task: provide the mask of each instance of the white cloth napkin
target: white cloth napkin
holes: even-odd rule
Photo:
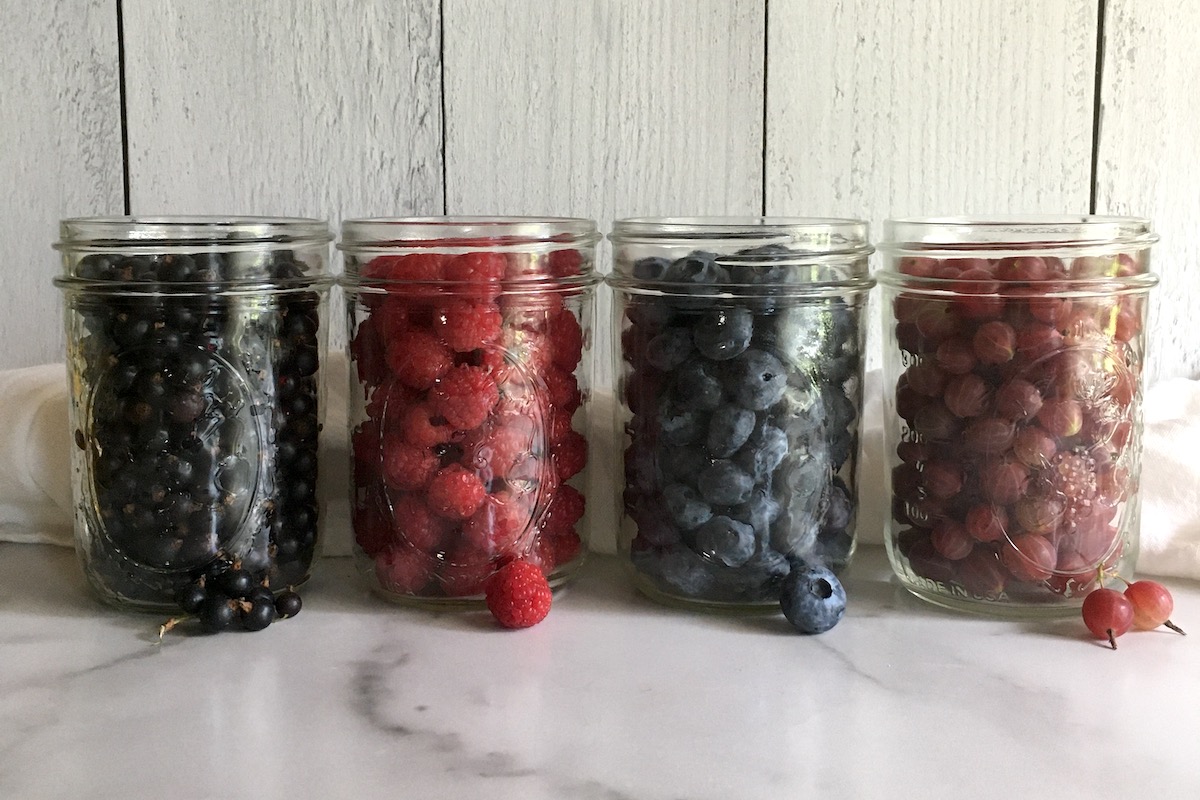
[[[70,450],[72,443],[67,417],[67,383],[64,365],[56,364],[0,372],[0,536],[0,540],[65,544],[71,543]],[[1200,381],[1177,379],[1158,383],[1146,393],[1144,408],[1145,430],[1141,489],[1142,505],[1140,573],[1200,579]],[[348,494],[347,362],[344,356],[334,353],[325,361],[325,424],[321,435],[322,463],[318,493],[324,507],[324,553],[343,556],[351,551]],[[593,396],[587,523],[592,550],[614,552],[619,519],[620,449],[612,430],[613,395],[597,391]],[[873,370],[865,380],[858,522],[859,538],[865,544],[880,544],[889,507],[882,485],[888,460],[884,445],[881,375]]]
[[[72,544],[70,448],[72,444],[67,411],[67,376],[65,366],[60,363],[0,371],[0,540],[24,542],[46,542],[65,545]]]

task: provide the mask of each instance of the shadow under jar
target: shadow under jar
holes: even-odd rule
[[[640,591],[661,602],[720,610],[777,609],[782,581],[797,564],[822,564],[840,571],[854,554],[859,419],[862,399],[862,313],[869,290],[867,224],[856,220],[767,218],[652,218],[619,220],[613,229],[614,352],[619,354],[618,429],[625,439],[620,549]]]
[[[64,292],[71,425],[76,548],[87,577],[103,599],[118,605],[154,610],[175,608],[175,592],[218,564],[236,561],[278,591],[307,580],[318,543],[317,440],[320,424],[319,369],[323,353],[329,231],[324,221],[286,218],[136,217],[71,219],[60,223],[64,273],[54,281]]]
[[[1138,550],[1141,407],[1148,293],[1158,280],[1149,273],[1149,248],[1157,239],[1146,220],[1115,217],[890,220],[885,226],[882,314],[884,321],[885,440],[891,460],[886,482],[893,506],[885,538],[891,562],[902,584],[919,597],[947,607],[1007,616],[1052,615],[1076,610],[1103,573],[1131,577]]]
[[[576,572],[583,559],[584,470],[588,456],[586,417],[591,373],[591,335],[596,229],[592,220],[562,218],[436,217],[345,221],[340,246],[346,259],[343,279],[350,337],[351,504],[358,564],[374,591],[387,599],[421,605],[475,605],[482,601],[488,579],[509,560],[536,562],[556,587]]]

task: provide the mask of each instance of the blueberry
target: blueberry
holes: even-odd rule
[[[702,598],[711,591],[714,581],[710,567],[707,562],[687,547],[680,546],[666,551],[659,558],[656,570],[664,582],[687,597]]]
[[[657,282],[663,279],[671,263],[668,259],[660,257],[648,257],[637,260],[633,265],[632,270],[633,277],[640,280]]]
[[[822,521],[822,531],[844,531],[849,527],[853,511],[853,505],[849,489],[840,478],[835,477],[828,488],[825,509]]]
[[[699,554],[719,561],[731,567],[740,567],[755,553],[756,541],[753,528],[747,524],[723,515],[715,515],[694,533],[695,544],[694,548]]]
[[[709,454],[717,458],[727,458],[733,455],[745,444],[754,430],[756,419],[754,412],[732,405],[726,405],[715,410],[709,420],[707,436],[705,442]]]
[[[668,406],[661,411],[659,418],[659,429],[662,440],[673,446],[681,446],[689,444],[699,439],[702,435],[706,420],[697,412]]]
[[[688,486],[676,483],[667,486],[663,491],[663,500],[672,519],[682,530],[693,530],[708,521],[713,515],[711,506],[704,502],[696,491]]]
[[[685,362],[692,351],[692,344],[691,335],[686,328],[669,328],[648,342],[644,359],[651,365],[661,370],[669,372]]]
[[[693,409],[710,411],[716,409],[723,401],[723,390],[720,382],[703,360],[695,359],[682,364],[674,373],[673,380],[672,397],[679,403]]]
[[[733,358],[746,351],[750,343],[754,330],[752,313],[747,309],[743,308],[728,308],[706,311],[694,325],[692,337],[697,350],[706,357],[715,361],[725,361]]]
[[[787,386],[787,372],[783,364],[771,354],[761,350],[751,349],[730,362],[726,375],[726,387],[738,404],[753,410],[767,410],[781,399]]]
[[[690,445],[682,447],[666,447],[661,450],[659,461],[664,478],[674,482],[690,484],[694,484],[698,476],[711,462],[701,445]]]
[[[836,576],[826,568],[808,566],[792,570],[783,581],[780,596],[781,609],[789,622],[800,632],[806,634],[818,634],[830,630],[843,618],[846,605],[845,590]]]
[[[787,454],[789,447],[788,438],[784,431],[772,425],[764,424],[760,429],[756,430],[735,457],[735,463],[751,476],[756,483],[763,483],[770,479]]]
[[[716,461],[701,473],[697,480],[697,487],[701,495],[715,505],[733,506],[744,502],[749,498],[754,487],[754,479],[731,461],[722,459]]]
[[[729,276],[725,269],[718,265],[714,254],[697,251],[689,255],[676,260],[669,265],[665,271],[662,279],[667,282],[709,287],[729,281]]]
[[[759,487],[754,489],[748,500],[732,508],[728,515],[751,526],[761,541],[766,541],[769,536],[771,526],[781,513],[781,505],[763,488]]]

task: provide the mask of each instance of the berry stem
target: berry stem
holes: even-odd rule
[[[1113,628],[1109,628],[1107,631],[1109,642],[1111,646],[1111,649],[1116,650],[1117,648],[1116,640]]]
[[[1187,635],[1185,631],[1170,620],[1168,619],[1162,624],[1172,630],[1180,634],[1185,636]]]
[[[158,643],[162,642],[165,635],[187,619],[191,618],[192,615],[185,615],[177,617],[171,617],[159,627],[159,634]]]

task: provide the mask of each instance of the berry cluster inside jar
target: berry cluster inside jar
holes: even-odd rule
[[[772,604],[778,602],[783,581],[796,566],[822,564],[837,569],[846,564],[853,550],[854,468],[857,452],[857,411],[861,399],[859,305],[835,295],[806,296],[803,285],[788,285],[798,257],[783,246],[769,245],[722,256],[698,250],[673,260],[655,256],[635,260],[627,269],[637,289],[624,292],[620,350],[624,364],[621,386],[629,444],[624,455],[626,538],[632,564],[647,588],[669,597],[716,604]]]
[[[83,552],[85,567],[108,596],[148,606],[171,606],[176,590],[220,558],[235,558],[273,587],[301,583],[308,575],[317,542],[318,335],[320,298],[316,291],[263,289],[250,294],[219,288],[233,275],[260,274],[265,284],[298,280],[308,270],[288,251],[257,253],[202,252],[137,255],[90,254],[79,261],[74,275],[94,288],[78,290],[71,304],[81,329],[72,334],[72,369],[84,387],[85,405],[78,411],[75,444],[90,464],[90,502],[94,516]]]
[[[584,495],[570,483],[586,465],[588,454],[580,409],[586,397],[577,377],[584,351],[582,276],[590,269],[581,250],[566,247],[545,252],[502,252],[484,249],[456,254],[424,252],[379,256],[351,265],[360,283],[350,301],[353,330],[350,348],[365,417],[352,428],[355,542],[369,560],[379,587],[388,595],[424,598],[480,598],[496,569],[518,558],[537,564],[555,582],[578,563],[583,547],[577,527],[584,513]]]
[[[1125,280],[1146,270],[1131,254],[1063,258],[1033,253],[995,258],[900,258],[899,289],[890,299],[900,372],[892,399],[899,426],[891,475],[893,534],[889,540],[903,567],[902,576],[916,587],[973,601],[1051,602],[1088,593],[1101,570],[1117,567],[1124,552],[1127,510],[1136,490],[1144,292],[1130,291]]]

